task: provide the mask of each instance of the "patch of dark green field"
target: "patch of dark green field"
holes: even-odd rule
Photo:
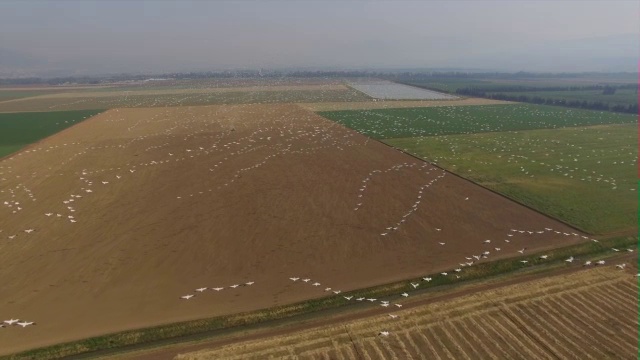
[[[80,111],[38,112],[6,113],[0,113],[0,158],[17,151],[27,145],[58,132],[82,121],[103,111],[104,110],[84,110]]]
[[[635,123],[638,116],[623,114],[616,114],[608,112],[561,108],[550,106],[523,104],[508,104],[507,105],[451,106],[393,109],[336,111],[320,112],[320,115],[374,138],[381,139],[442,135],[468,134],[477,133],[559,128],[611,124]]]

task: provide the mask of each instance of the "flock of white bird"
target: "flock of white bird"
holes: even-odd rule
[[[222,291],[226,289],[235,289],[241,287],[245,287],[253,285],[255,282],[251,281],[240,284],[236,284],[230,285],[226,287],[202,287],[194,289],[194,293],[184,295],[179,297],[181,299],[185,300],[189,300],[197,296],[195,295],[197,294],[201,294],[208,290],[210,290],[209,292],[213,291],[218,292]]]
[[[0,324],[0,328],[20,327],[24,328],[28,326],[36,325],[36,323],[31,321],[26,321],[18,319],[8,319],[10,320],[5,320],[1,323]]]
[[[136,175],[144,167],[161,166],[202,156],[224,153],[224,158],[209,165],[209,171],[213,172],[239,155],[259,150],[264,151],[268,154],[256,163],[239,169],[225,182],[217,185],[218,189],[230,185],[249,171],[256,170],[276,158],[296,154],[312,154],[320,149],[333,148],[341,150],[347,147],[364,144],[353,139],[354,133],[347,132],[339,137],[329,131],[331,124],[311,125],[311,129],[300,129],[300,119],[288,119],[283,116],[276,125],[257,129],[249,135],[225,142],[227,135],[235,131],[234,125],[227,125],[215,135],[210,135],[212,142],[210,146],[185,147],[182,151],[165,152],[160,149],[169,144],[149,146],[143,151],[161,155],[156,159],[139,162],[130,162],[117,167],[101,169],[84,169],[77,175],[80,186],[60,201],[59,208],[53,208],[42,215],[49,218],[65,220],[71,224],[78,222],[76,205],[103,188]],[[193,136],[211,132],[209,128],[196,126],[207,118],[173,120],[174,124],[155,133],[132,138],[120,145],[86,146],[81,143],[68,143],[46,147],[40,146],[20,153],[16,156],[5,160],[0,169],[0,184],[8,182],[13,170],[10,163],[32,154],[36,156],[41,152],[50,152],[71,146],[81,148],[78,152],[66,159],[62,159],[60,165],[73,161],[76,157],[108,148],[125,149],[135,143],[157,135],[181,137],[186,145]],[[427,175],[438,171],[437,176],[419,187],[415,200],[401,219],[384,229],[380,236],[386,236],[397,230],[418,209],[424,192],[437,181],[445,176],[446,172],[429,164],[403,163],[394,165],[384,170],[372,170],[362,181],[354,211],[364,206],[367,187],[372,178],[379,174],[407,168],[415,168]],[[517,236],[533,236],[552,232],[558,235],[581,238],[593,241],[598,240],[573,232],[563,232],[547,228],[543,230],[533,230],[510,229],[503,239],[481,239],[487,250],[466,256],[455,269],[441,272],[439,276],[454,276],[459,279],[464,270],[502,250],[500,242],[509,243]],[[24,183],[20,182],[14,186],[4,187],[0,195],[9,197],[1,203],[13,214],[19,214],[26,205],[26,201],[36,201],[35,195]],[[201,287],[188,294],[178,297],[183,300],[190,300],[205,292],[215,292],[254,285],[253,280],[242,284],[235,284],[223,287]],[[346,301],[370,302],[386,308],[402,308],[401,302],[342,295]],[[319,288],[332,295],[340,295],[343,291],[330,287],[322,287],[321,283],[308,278],[290,277],[291,281]],[[162,117],[171,113],[165,111],[149,119],[141,119],[129,126],[126,131],[133,131],[146,122],[169,120]],[[36,323],[11,319],[3,322],[0,327],[18,326],[27,327]],[[10,241],[19,236],[37,233],[36,229],[30,227],[18,232],[5,234]],[[177,199],[197,197],[215,188],[211,187],[195,193],[177,195]],[[399,124],[391,131],[414,131],[405,124]],[[292,149],[292,141],[304,140],[306,147]],[[559,171],[574,171],[565,166],[543,164]],[[584,266],[605,264],[604,259],[593,262],[585,261]],[[526,157],[512,155],[509,161],[530,160]],[[598,178],[615,186],[615,179],[606,179],[599,173]],[[400,300],[411,296],[407,291],[398,295]],[[445,112],[459,111],[452,107],[441,109]],[[432,282],[432,277],[424,276],[422,282]],[[113,122],[124,121],[124,118],[108,118]],[[421,283],[411,283],[412,289],[417,289]],[[564,260],[570,263],[576,260],[573,256]],[[624,269],[627,264],[618,264],[617,268]],[[388,331],[381,331],[379,335],[388,336]],[[548,256],[542,255],[539,260],[548,260]],[[388,314],[389,318],[394,319],[399,315]],[[11,180],[21,181],[16,174]],[[517,252],[524,255],[526,247]],[[389,127],[385,118],[385,129]],[[222,108],[216,111],[229,111]],[[438,242],[443,247],[445,242]],[[525,265],[528,260],[521,260]],[[184,130],[191,131],[185,135]],[[35,172],[32,177],[40,175]]]

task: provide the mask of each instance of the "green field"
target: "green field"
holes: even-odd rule
[[[38,112],[8,113],[0,113],[0,157],[3,157],[14,152],[27,145],[60,131],[103,111],[104,110],[85,110],[83,111]]]
[[[638,117],[632,115],[575,109],[570,109],[548,106],[521,104],[510,104],[507,105],[458,106],[391,109],[319,112],[321,115],[371,137],[379,139],[398,138],[421,136],[464,134],[521,130],[545,129],[580,126],[608,124],[635,123]]]
[[[584,127],[574,127],[550,130],[540,130],[396,139],[384,141],[391,145],[433,162],[451,171],[545,213],[570,223],[585,231],[592,233],[607,233],[631,230],[637,227],[637,126],[633,124]]]
[[[4,101],[24,98],[43,95],[51,94],[57,91],[39,90],[4,90],[0,89],[0,102]]]

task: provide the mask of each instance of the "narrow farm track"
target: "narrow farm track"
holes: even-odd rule
[[[399,318],[391,319],[385,314],[354,320],[346,324],[349,330],[349,337],[344,333],[345,325],[333,325],[305,330],[290,334],[231,344],[215,349],[198,351],[176,356],[180,360],[200,360],[226,358],[268,358],[280,352],[282,347],[288,347],[299,359],[338,358],[336,354],[349,354],[350,358],[373,359],[586,359],[634,358],[637,354],[638,319],[637,304],[634,300],[637,295],[637,278],[630,272],[607,266],[547,277],[470,294],[405,310],[393,311]]]

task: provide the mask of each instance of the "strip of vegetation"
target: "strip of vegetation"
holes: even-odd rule
[[[481,88],[458,88],[455,93],[461,95],[485,98],[497,100],[513,101],[548,105],[604,111],[638,114],[638,103],[629,104],[625,105],[606,102],[601,100],[591,101],[576,99],[572,100],[561,97],[544,97],[533,91],[531,95],[521,94],[513,94],[502,92],[489,92]],[[615,87],[612,93],[609,89],[603,89],[603,96],[612,96],[615,92]]]
[[[638,239],[631,237],[617,237],[596,242],[591,241],[543,252],[549,257],[546,261],[540,258],[541,253],[531,254],[526,256],[476,264],[460,273],[458,279],[454,276],[430,275],[434,279],[430,282],[414,279],[354,291],[319,299],[257,311],[166,325],[117,333],[41,348],[3,357],[1,359],[53,359],[94,352],[98,356],[100,351],[146,344],[150,346],[157,345],[163,341],[224,329],[255,324],[341,307],[350,303],[343,296],[383,298],[387,296],[396,295],[401,291],[413,292],[418,291],[409,284],[413,282],[421,282],[420,291],[446,285],[453,285],[463,282],[474,281],[515,272],[534,266],[540,267],[570,265],[564,260],[572,255],[578,261],[600,255],[605,256],[612,253],[611,247],[620,248],[623,252],[626,247],[636,248]],[[524,259],[528,263],[521,263]]]
[[[559,128],[611,124],[634,123],[638,120],[635,116],[583,110],[563,109],[548,106],[523,104],[454,106],[410,108],[398,108],[367,110],[348,110],[319,112],[320,115],[357,131],[367,136],[377,139],[403,138],[423,136],[462,134]]]
[[[104,110],[84,110],[80,111],[33,112],[7,113],[0,113],[0,158],[12,153],[27,145],[37,141],[78,123],[103,111]]]

